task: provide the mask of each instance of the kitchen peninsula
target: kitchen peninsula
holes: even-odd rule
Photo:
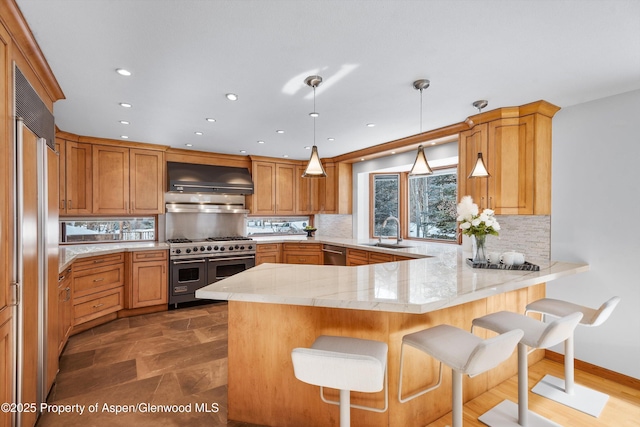
[[[474,318],[500,310],[523,312],[527,303],[545,296],[545,283],[561,277],[587,271],[587,264],[552,262],[540,266],[540,271],[483,270],[470,268],[459,245],[425,244],[403,249],[374,249],[359,242],[333,239],[319,241],[420,258],[410,260],[352,267],[279,264],[263,264],[196,291],[196,297],[229,301],[228,412],[230,419],[273,426],[324,426],[337,424],[338,407],[321,402],[317,387],[295,380],[290,357],[291,350],[296,347],[307,347],[320,335],[342,335],[388,342],[389,409],[384,413],[359,411],[351,418],[354,426],[425,425],[450,411],[450,375],[443,374],[443,387],[402,405],[397,401],[398,371],[402,335],[442,323],[454,325],[468,330]],[[437,364],[420,353],[408,351],[405,356],[404,396],[436,380]],[[515,354],[511,359],[490,372],[465,380],[465,402],[517,373]],[[384,397],[381,392],[376,394],[352,393],[352,403],[383,407]],[[543,358],[543,350],[530,354],[530,364]]]

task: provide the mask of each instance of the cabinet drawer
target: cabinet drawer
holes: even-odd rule
[[[133,262],[155,261],[156,260],[166,260],[168,251],[164,250],[159,251],[136,251],[132,253]]]
[[[321,244],[314,243],[312,244],[304,243],[300,244],[296,243],[284,243],[283,246],[284,251],[308,252],[321,252]]]
[[[369,258],[368,256],[369,252],[364,250],[360,250],[348,248],[347,251],[347,257],[350,258],[359,258],[363,260],[367,260],[367,262]]]
[[[354,266],[367,265],[369,262],[360,258],[348,258],[347,261],[346,265],[349,266]]]
[[[304,264],[323,265],[323,258],[321,254],[311,253],[298,253],[294,254],[285,254],[284,259],[285,264]]]
[[[394,255],[390,254],[387,254],[371,252],[369,254],[369,262],[373,264],[374,263],[379,263],[392,262],[394,259]]]
[[[93,269],[89,271],[79,272],[74,272],[74,277],[73,290],[74,298],[113,288],[124,285],[124,263],[114,265],[99,267]]]
[[[86,270],[95,268],[96,266],[109,265],[120,263],[124,263],[124,253],[123,252],[101,256],[87,258],[76,261],[74,261],[73,266],[74,271]]]
[[[116,311],[123,309],[124,291],[124,287],[122,286],[117,288],[95,294],[88,298],[83,298],[78,302],[74,304],[74,323],[77,324],[83,323]]]
[[[256,249],[257,253],[268,252],[276,252],[280,250],[279,244],[260,244],[256,245]]]
[[[396,255],[395,257],[394,255],[394,261],[402,261],[413,260],[417,258],[409,257],[408,257]]]

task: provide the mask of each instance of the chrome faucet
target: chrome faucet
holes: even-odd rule
[[[388,216],[390,217],[386,218],[382,224],[382,228],[385,228],[389,220],[393,220],[396,221],[397,225],[397,242],[401,242],[402,241],[401,232],[400,222],[399,222],[398,218],[397,218],[393,216]]]

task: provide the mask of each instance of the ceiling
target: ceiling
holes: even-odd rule
[[[316,141],[321,157],[331,157],[420,133],[420,94],[411,84],[422,77],[432,82],[423,93],[422,131],[457,123],[476,113],[471,102],[482,98],[489,101],[488,109],[520,105],[543,99],[561,108],[640,88],[640,0],[511,1],[501,0],[208,0],[16,0],[67,98],[54,104],[56,123],[61,130],[82,135],[135,141],[230,154],[244,154],[305,159],[314,140],[313,111],[313,90],[304,84],[306,76],[317,74],[325,79],[316,91]],[[125,78],[114,71],[120,67],[133,73]],[[238,101],[226,100],[226,93],[238,94]],[[120,107],[121,102],[133,104],[131,108]]]

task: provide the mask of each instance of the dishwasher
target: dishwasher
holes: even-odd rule
[[[324,256],[324,265],[331,265],[346,266],[346,248],[339,246],[324,244],[322,249]]]

